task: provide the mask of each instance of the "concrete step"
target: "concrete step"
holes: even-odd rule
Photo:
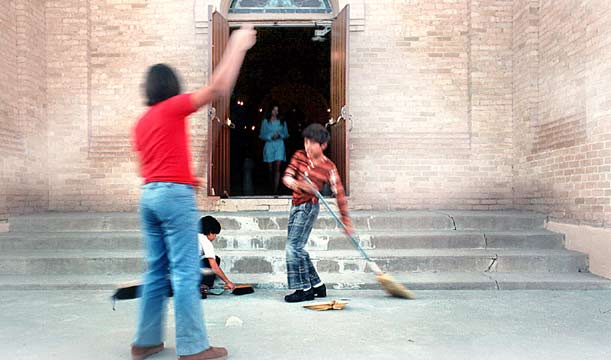
[[[351,214],[362,245],[379,266],[413,289],[586,289],[609,288],[609,281],[588,274],[588,256],[564,249],[564,236],[543,229],[547,217],[539,213],[511,211],[385,211],[355,211]],[[48,213],[10,218],[11,232],[0,235],[0,288],[51,289],[83,288],[87,289],[114,288],[115,283],[140,278],[144,265],[139,219],[137,213]],[[227,213],[219,212],[213,214],[222,222],[223,229],[215,245],[222,260],[222,266],[234,281],[252,283],[261,288],[286,287],[285,247],[288,212],[243,211]],[[313,260],[323,279],[334,288],[377,288],[378,284],[361,257],[325,210],[321,211],[308,245]]]
[[[451,218],[455,226],[456,230],[490,230],[505,231],[514,230],[541,229],[547,220],[547,216],[541,213],[517,211],[448,211],[443,213]]]
[[[443,231],[395,231],[364,231],[359,233],[360,245],[368,249],[391,249],[444,248],[454,249],[461,248],[513,248],[536,249],[562,249],[564,245],[563,235],[544,230],[528,230],[508,232],[486,232],[449,230]],[[14,233],[0,234],[0,251],[58,249],[75,250],[135,250],[142,249],[142,237],[140,231],[118,231],[96,232],[86,232]],[[287,234],[286,230],[245,231],[239,230],[226,230],[221,232],[214,244],[217,249],[261,250],[284,250]],[[325,230],[317,229],[312,232],[308,247],[314,250],[329,250],[354,249],[352,242],[339,230]]]
[[[588,290],[611,289],[611,281],[588,273],[506,273],[484,272],[397,272],[389,274],[397,281],[412,290]],[[115,287],[122,283],[142,279],[142,273],[126,273],[114,275],[0,275],[0,290],[108,290],[109,299]],[[360,289],[380,289],[380,285],[372,274],[367,273],[320,273],[321,279],[327,284],[329,296],[333,297],[333,290]],[[237,283],[248,283],[259,289],[286,289],[286,274],[231,274],[231,280]]]
[[[351,214],[355,227],[361,231],[372,230],[387,230],[408,229],[413,231],[424,230],[493,230],[498,231],[542,229],[546,219],[545,215],[532,212],[507,211],[362,211],[353,211]],[[11,231],[18,232],[118,231],[135,231],[139,229],[138,213],[45,213],[39,214],[13,217],[9,219]],[[286,229],[288,220],[288,212],[248,211],[246,212],[223,212],[209,213],[218,218],[224,230],[236,230],[251,231],[281,229]],[[316,229],[338,229],[336,222],[323,208],[315,225]]]
[[[573,251],[564,250],[470,249],[376,249],[367,251],[369,255],[385,271],[427,272],[432,271],[457,272],[588,272],[587,256]],[[91,274],[115,274],[139,272],[145,269],[141,251],[91,251],[69,250],[57,251],[41,250],[39,251],[15,251],[5,252],[0,255],[0,274],[7,275],[46,274],[50,275]],[[285,252],[280,250],[245,251],[241,250],[224,250],[219,252],[224,270],[230,273],[285,273]],[[314,264],[320,272],[340,273],[351,272],[367,272],[366,263],[355,250],[339,250],[317,251],[310,251]]]
[[[548,231],[543,229],[507,232],[496,232],[458,231],[454,230],[444,231],[360,231],[357,237],[361,246],[366,249],[456,249],[479,248],[510,248],[533,249],[564,249],[564,235]],[[214,245],[220,249],[255,249],[284,250],[287,235],[285,230],[269,230],[261,232],[256,231],[244,233],[240,231],[222,231]],[[312,250],[341,250],[354,249],[353,243],[341,232],[337,230],[314,230],[309,237],[308,247]]]
[[[0,251],[25,250],[134,250],[142,249],[143,245],[141,233],[138,231],[117,231],[99,232],[90,231],[86,232],[13,232],[0,234]]]

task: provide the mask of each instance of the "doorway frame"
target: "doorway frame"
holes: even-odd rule
[[[350,6],[350,2],[346,2],[341,9],[338,0],[329,0],[332,12],[328,14],[307,13],[301,14],[279,13],[272,13],[230,14],[229,10],[232,0],[221,0],[219,6],[215,7],[211,5],[208,8],[208,15],[210,20],[216,11],[227,21],[229,30],[240,27],[242,24],[247,23],[253,24],[257,27],[315,27],[323,25],[332,26],[338,16],[342,11]],[[344,119],[343,124],[339,123],[334,123],[330,120],[329,125],[343,126],[344,140],[342,146],[345,150],[345,161],[344,168],[341,172],[345,172],[343,182],[347,197],[350,195],[349,168],[349,144],[348,135],[349,131],[347,123],[348,119]],[[345,105],[349,105],[348,77],[349,69],[349,59],[348,55],[349,49],[349,29],[346,27],[346,42],[345,61],[344,65],[345,69]],[[208,168],[208,196],[218,196],[211,187],[210,177],[212,176],[211,168],[209,163]],[[213,42],[209,41],[209,54],[212,54]],[[211,75],[213,70],[212,60],[209,64],[209,75]],[[333,119],[340,114],[331,114]],[[210,128],[207,133],[210,139]],[[342,112],[338,119],[345,114]],[[329,85],[333,87],[333,80]],[[211,154],[208,154],[209,162]],[[331,104],[334,99],[330,99]]]
[[[221,0],[217,9],[221,15],[222,15],[229,21],[246,22],[269,21],[278,21],[295,20],[300,21],[333,19],[340,11],[340,5],[338,0],[329,0],[332,10],[331,14],[319,14],[315,13],[309,14],[272,13],[258,14],[229,14],[229,11],[232,0]],[[346,5],[350,3],[347,1]]]

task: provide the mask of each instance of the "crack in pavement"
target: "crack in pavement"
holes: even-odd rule
[[[484,272],[483,275],[493,281],[494,281],[496,289],[496,290],[500,290],[500,286],[499,282],[490,275],[488,273]]]
[[[449,214],[442,212],[436,212],[443,215],[449,217],[452,223],[452,227],[454,227],[450,230],[457,230],[456,222],[453,216]]]
[[[484,271],[489,273],[496,264],[498,259],[498,254],[495,254],[493,258],[490,260],[492,260],[490,264],[486,270]]]

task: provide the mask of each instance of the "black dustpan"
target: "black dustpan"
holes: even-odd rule
[[[254,293],[254,289],[252,285],[248,284],[242,284],[240,285],[236,285],[236,287],[232,290],[232,294],[235,295],[244,295]]]

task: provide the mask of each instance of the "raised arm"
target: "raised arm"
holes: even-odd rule
[[[206,86],[204,86],[191,94],[191,100],[195,108],[199,108],[211,102],[216,98],[230,93],[236,81],[247,50],[251,48],[256,41],[256,32],[252,25],[243,25],[240,29],[233,32],[226,47],[220,63],[219,64],[212,75],[210,83]]]

